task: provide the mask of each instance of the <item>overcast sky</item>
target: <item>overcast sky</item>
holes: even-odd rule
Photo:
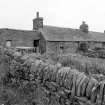
[[[0,28],[10,28],[21,29],[32,30],[32,19],[36,17],[36,12],[38,11],[40,12],[40,16],[44,18],[44,24],[46,25],[50,25],[64,27],[74,28],[78,28],[82,21],[86,21],[86,22],[89,26],[89,30],[103,32],[105,29],[105,0],[0,0]]]

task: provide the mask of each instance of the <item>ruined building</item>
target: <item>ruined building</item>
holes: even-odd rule
[[[65,28],[51,26],[47,26],[43,24],[43,17],[41,17],[40,18],[39,13],[38,11],[35,19],[33,19],[33,30],[27,31],[29,30],[22,30],[12,29],[4,28],[0,29],[0,44],[6,47],[31,47],[38,48],[38,50],[41,54],[45,53],[50,54],[70,53],[73,53],[77,51],[77,50],[81,45],[81,44],[85,43],[87,44],[89,49],[92,49],[96,47],[105,47],[105,32],[102,33],[98,32],[89,31],[89,26],[84,22],[80,25],[79,29]]]

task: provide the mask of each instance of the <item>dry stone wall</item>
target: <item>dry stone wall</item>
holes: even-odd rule
[[[25,89],[26,93],[28,94],[32,93],[29,91],[33,90],[34,95],[37,95],[34,98],[34,100],[30,101],[30,104],[35,105],[79,105],[105,105],[104,100],[105,102],[105,81],[99,82],[95,79],[92,77],[88,77],[83,73],[79,72],[78,70],[72,69],[69,67],[63,67],[56,65],[52,65],[47,62],[43,59],[42,58],[35,55],[25,56],[18,55],[14,52],[13,51],[5,50],[4,53],[5,61],[5,65],[6,63],[9,65],[8,69],[8,73],[6,73],[6,74],[3,80],[5,80],[3,82],[5,85],[10,84],[14,86],[14,84],[18,84],[18,86],[25,84],[24,88],[27,88],[25,87],[29,86],[29,88]]]

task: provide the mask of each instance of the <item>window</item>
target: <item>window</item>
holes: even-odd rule
[[[61,42],[59,44],[59,53],[62,54],[64,53],[64,44],[65,43]]]
[[[62,46],[61,44],[60,49],[63,50],[64,48],[63,44]]]
[[[105,42],[103,42],[102,45],[103,48],[105,48]]]
[[[64,42],[60,42],[59,45],[60,50],[63,50],[64,48]]]
[[[13,40],[7,40],[6,43],[6,47],[11,47],[12,41]]]

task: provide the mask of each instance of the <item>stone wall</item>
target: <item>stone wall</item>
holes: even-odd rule
[[[49,54],[53,54],[57,53],[59,42],[51,42],[47,41],[46,44],[46,53]]]
[[[7,73],[4,78],[5,86],[9,86],[8,88],[9,90],[12,86],[12,90],[14,88],[19,91],[16,93],[19,93],[20,92],[20,95],[24,104],[23,105],[26,103],[29,105],[105,105],[104,101],[105,101],[104,97],[105,81],[100,82],[100,83],[95,79],[93,77],[89,77],[85,75],[85,74],[78,71],[69,67],[60,67],[56,65],[52,65],[47,63],[40,59],[34,58],[30,56],[30,59],[26,57],[26,58],[23,59],[21,56],[18,56],[14,53],[16,52],[10,52],[7,50],[5,50],[5,54],[4,56],[7,64],[9,61],[9,67],[10,65],[9,72],[9,76],[8,73]],[[8,99],[10,103],[8,104],[15,104],[22,105],[18,103],[20,102],[14,102],[14,100]],[[17,94],[14,95],[15,98],[14,98],[16,101],[17,95]],[[19,90],[20,88],[21,90],[21,92]],[[4,99],[5,98],[1,99],[4,100]],[[6,97],[5,101],[7,99]],[[18,87],[13,87],[16,86]],[[19,85],[18,83],[19,81]]]
[[[10,40],[11,42],[11,47],[19,46],[32,47],[33,47],[33,41],[36,40],[40,40],[40,36],[41,36],[38,32],[34,31],[27,31],[21,30],[7,29],[0,29],[0,33],[1,31],[0,36],[0,44],[3,44],[1,45],[6,46],[6,41]]]
[[[90,49],[94,49],[96,47],[102,48],[103,47],[103,43],[102,42],[98,42],[94,41],[95,42],[88,42],[89,46]]]
[[[104,44],[103,43],[103,42],[90,41],[84,42],[86,41],[83,42],[82,40],[82,42],[77,41],[63,42],[48,41],[46,43],[46,50],[47,54],[54,54],[59,55],[63,54],[76,53],[80,44],[81,43],[87,43],[89,47],[89,49],[94,49],[96,47],[102,48],[103,46],[105,48]]]
[[[49,54],[54,54],[58,55],[62,54],[75,53],[78,47],[78,43],[76,42],[47,42],[46,47],[47,48],[46,52]]]

